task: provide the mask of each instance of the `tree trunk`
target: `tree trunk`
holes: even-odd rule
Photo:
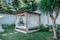
[[[57,20],[52,20],[53,24],[53,30],[54,36],[54,40],[57,40],[57,33],[56,22],[55,21]]]

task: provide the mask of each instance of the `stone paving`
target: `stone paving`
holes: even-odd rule
[[[15,32],[11,33],[7,33],[1,35],[3,36],[12,35],[15,33],[16,34],[19,32]],[[1,38],[0,40],[2,40]]]
[[[2,36],[6,36],[8,34],[2,34]]]
[[[13,33],[6,33],[1,35],[4,36],[5,36],[9,34],[10,35],[14,35],[12,34],[17,33],[19,32],[15,32]]]

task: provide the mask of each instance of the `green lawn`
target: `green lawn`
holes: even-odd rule
[[[13,29],[6,29],[5,28],[6,32],[2,34],[0,34],[0,39],[5,40],[52,40],[53,34],[50,32],[44,32],[40,31],[32,33],[27,35],[28,34],[19,33],[21,32],[15,33],[14,32],[16,31]],[[4,36],[3,35],[3,34],[8,34]],[[9,34],[9,33],[13,33],[13,34]]]
[[[46,32],[46,29],[44,27],[40,26],[40,29],[41,27],[43,28],[43,30],[45,30],[45,32],[44,31],[41,31],[41,30],[37,32],[31,33],[30,34],[24,34],[20,32],[16,32],[14,28],[15,28],[15,25],[13,24],[12,25],[7,25],[7,26],[5,25],[2,26],[5,31],[4,33],[0,34],[0,38],[1,40],[53,40],[53,33],[52,32]],[[58,28],[60,30],[60,25],[58,25]],[[51,27],[51,26],[50,26]],[[59,37],[60,38],[60,37]],[[59,39],[60,40],[60,39]]]

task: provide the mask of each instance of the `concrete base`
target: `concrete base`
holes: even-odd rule
[[[37,31],[39,31],[39,27],[32,27],[28,28],[24,27],[16,26],[15,30],[19,32],[26,33],[31,33]]]
[[[26,32],[28,31],[18,30],[20,29],[15,29],[16,31],[21,32],[27,34],[25,33],[30,33],[38,31],[40,29],[30,31]]]
[[[18,30],[20,29],[15,29],[16,31],[24,33],[28,33],[26,31]]]
[[[30,33],[35,32],[40,30],[38,29],[30,31],[27,32]]]

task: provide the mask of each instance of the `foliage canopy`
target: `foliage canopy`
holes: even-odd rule
[[[58,0],[41,0],[39,3],[39,7],[41,10],[41,11],[45,12],[49,12],[55,10],[60,7],[60,1]]]

